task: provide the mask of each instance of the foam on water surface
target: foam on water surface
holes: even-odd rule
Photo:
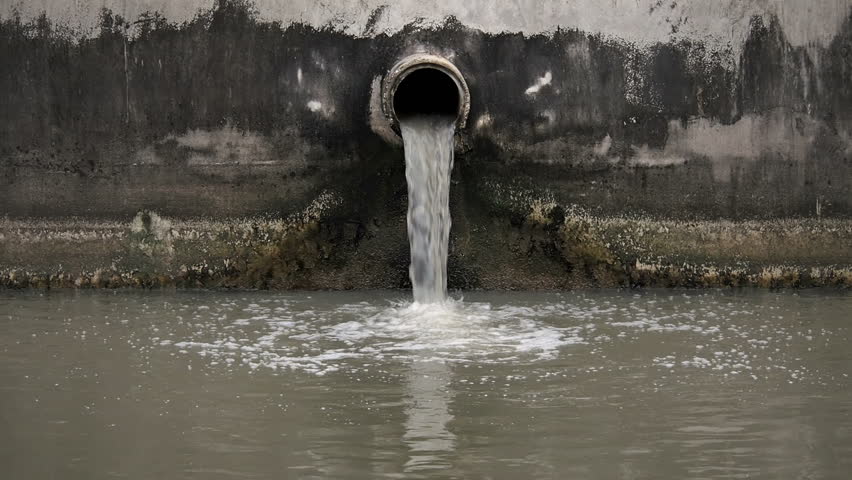
[[[242,366],[252,369],[295,370],[319,374],[336,371],[377,368],[389,362],[432,361],[470,365],[527,364],[558,365],[559,375],[595,374],[604,371],[657,369],[662,376],[687,383],[692,373],[704,372],[724,377],[782,381],[786,383],[850,381],[848,376],[827,375],[808,369],[808,356],[845,340],[846,330],[833,332],[816,324],[800,328],[781,302],[756,303],[751,299],[709,293],[666,295],[622,295],[548,294],[535,301],[516,301],[508,294],[503,303],[452,300],[436,304],[380,300],[313,305],[309,298],[269,297],[239,308],[235,302],[215,303],[210,310],[197,311],[190,338],[162,338],[160,345],[203,356],[211,365]],[[566,369],[565,360],[576,354],[576,364]]]
[[[521,308],[509,306],[494,308],[488,303],[448,300],[440,303],[394,302],[384,305],[366,302],[341,304],[326,310],[288,311],[286,300],[277,305],[252,304],[242,312],[248,317],[236,319],[221,329],[214,324],[199,325],[199,337],[214,336],[211,340],[188,339],[175,342],[175,346],[186,351],[192,349],[216,362],[232,363],[238,360],[251,368],[296,369],[321,374],[373,362],[408,360],[450,362],[483,362],[532,361],[553,358],[562,346],[583,342],[581,326],[559,327],[546,325],[539,319],[551,312],[546,308]],[[357,364],[346,365],[350,359],[358,359]]]

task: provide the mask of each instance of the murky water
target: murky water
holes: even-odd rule
[[[192,478],[371,478],[772,479],[847,479],[852,468],[852,294],[834,292],[604,292],[474,294],[441,305],[411,306],[396,292],[305,293],[179,292],[64,292],[47,294],[0,292],[0,477],[5,479]]]
[[[450,177],[453,165],[453,158],[455,117],[426,115],[400,119],[401,132],[403,137],[406,161],[406,178],[408,186],[408,209],[407,222],[411,256],[410,277],[412,282],[414,299],[422,304],[444,301],[447,289],[447,259],[449,235],[451,224],[449,205]]]

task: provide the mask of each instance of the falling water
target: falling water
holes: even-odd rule
[[[450,175],[453,165],[453,154],[454,118],[442,116],[415,116],[399,120],[404,143],[409,200],[407,220],[411,256],[410,277],[412,282],[414,301],[421,303],[441,302],[446,298],[447,282],[447,254],[451,221],[449,211],[449,193]]]

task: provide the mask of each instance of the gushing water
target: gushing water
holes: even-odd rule
[[[449,199],[450,174],[453,166],[453,154],[454,118],[442,116],[415,116],[399,120],[404,141],[409,201],[407,221],[411,260],[410,274],[415,302],[424,303],[442,302],[446,299],[447,283],[447,258],[450,226]]]

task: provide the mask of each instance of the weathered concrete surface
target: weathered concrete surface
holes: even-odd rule
[[[749,33],[749,19],[755,16],[778,18],[793,46],[824,45],[831,41],[840,29],[850,6],[850,0],[812,0],[804,1],[782,0],[606,0],[470,0],[462,2],[450,0],[430,0],[389,2],[382,0],[340,0],[333,2],[317,2],[313,0],[254,0],[250,5],[259,18],[267,22],[299,23],[319,28],[328,26],[354,36],[368,37],[399,32],[414,22],[422,26],[442,24],[447,16],[453,16],[466,25],[487,33],[518,32],[530,35],[562,29],[574,29],[646,44],[685,39],[702,41],[714,47],[740,48]],[[106,8],[128,19],[135,19],[147,12],[158,12],[171,21],[179,23],[193,20],[200,10],[211,9],[216,0],[58,0],[4,0],[2,4],[11,4],[24,18],[34,18],[45,12],[49,18],[61,19],[78,35],[86,35],[99,30],[101,9]]]
[[[852,249],[852,223],[841,220],[682,221],[624,217],[597,217],[579,208],[565,210],[550,199],[535,197],[530,189],[488,181],[495,194],[457,202],[482,201],[480,207],[456,216],[451,242],[450,283],[454,288],[559,289],[586,286],[643,286],[719,287],[726,286],[800,287],[852,285],[849,253]],[[141,212],[130,222],[0,220],[0,286],[15,288],[211,287],[339,289],[408,287],[408,253],[403,212],[382,222],[376,219],[366,225],[336,217],[342,208],[336,195],[326,192],[299,214],[286,218],[232,218],[225,221],[169,219],[152,212]]]
[[[686,1],[542,2],[398,2],[387,7],[371,1],[312,7],[309,3],[229,0],[186,2],[52,1],[0,4],[0,216],[0,283],[13,286],[62,285],[208,285],[293,288],[405,287],[408,261],[404,216],[405,190],[401,151],[381,112],[376,89],[388,68],[404,55],[424,50],[451,58],[465,76],[473,96],[468,127],[460,135],[451,208],[454,216],[450,286],[470,288],[564,288],[581,285],[849,285],[852,212],[852,1],[763,0],[712,2]]]

